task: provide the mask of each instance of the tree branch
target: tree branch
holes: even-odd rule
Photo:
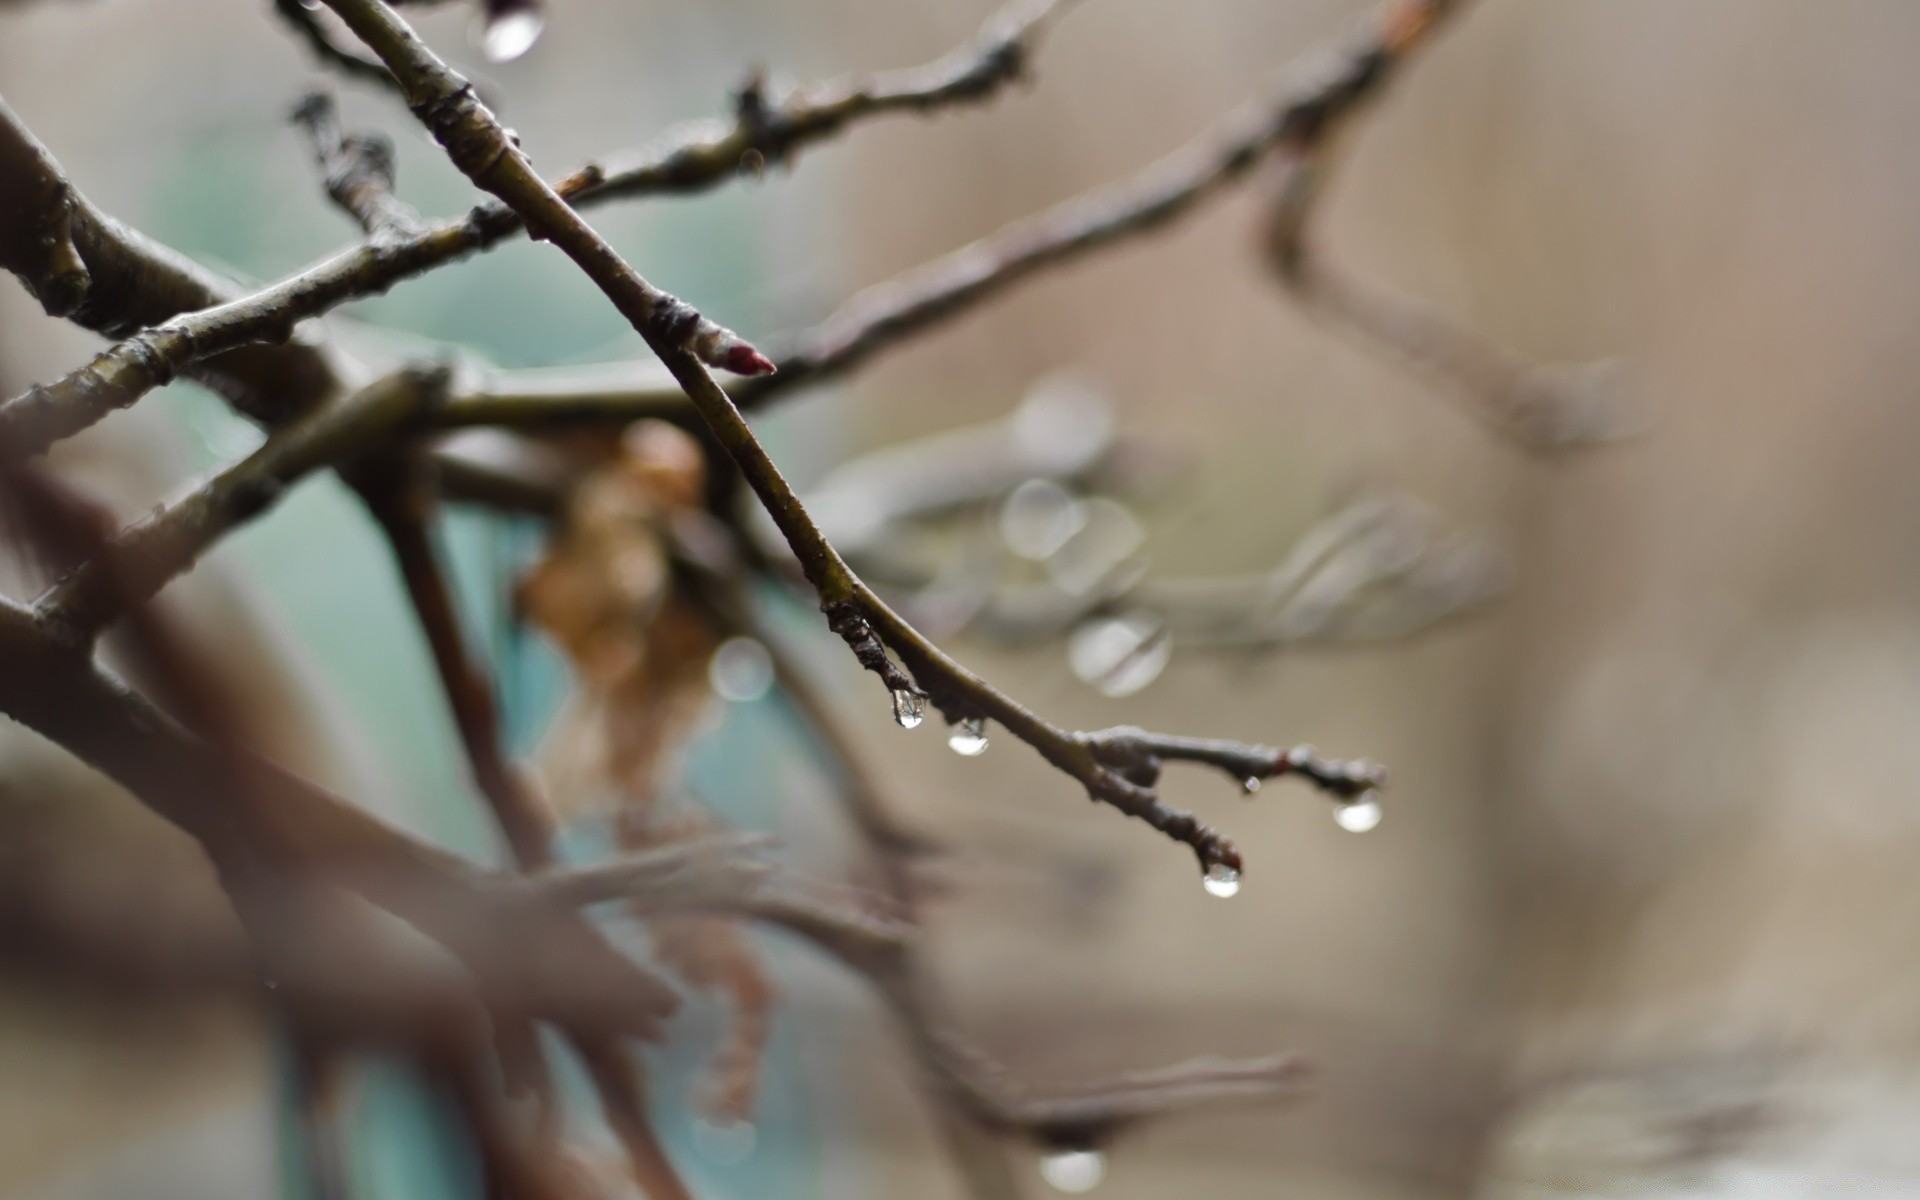
[[[272,508],[290,486],[313,471],[352,460],[420,420],[446,386],[446,372],[432,367],[404,369],[273,433],[260,448],[121,532],[116,538],[53,585],[34,604],[38,619],[69,645],[89,645],[113,619],[156,594],[171,579],[188,570],[221,536]]]
[[[272,0],[274,11],[305,44],[319,61],[348,77],[371,83],[386,90],[398,93],[398,84],[382,64],[339,47],[322,24],[319,10],[310,8],[300,0]]]
[[[68,180],[57,164],[5,103],[0,101],[0,208],[7,220],[0,237],[0,265],[18,275],[49,312],[116,339],[134,335],[54,385],[32,389],[0,405],[0,446],[19,459],[30,458],[185,370],[252,417],[272,422],[312,408],[334,392],[342,373],[331,350],[302,341],[279,347],[252,346],[255,341],[288,342],[294,323],[280,314],[250,313],[243,334],[192,352],[194,329],[167,333],[152,328],[181,313],[228,305],[242,294],[235,285],[100,213]],[[41,237],[49,227],[56,232],[53,258],[40,257],[19,239]],[[56,236],[64,221],[66,241]]]
[[[1272,173],[1263,238],[1276,279],[1307,311],[1439,382],[1443,389],[1469,402],[1472,417],[1526,450],[1546,455],[1616,439],[1629,431],[1618,402],[1625,382],[1620,364],[1611,359],[1582,364],[1531,364],[1418,302],[1371,287],[1349,276],[1306,236],[1310,220],[1338,156],[1341,138],[1361,110],[1355,105],[1298,130]],[[1381,85],[1429,38],[1439,21],[1459,4],[1408,0],[1381,13],[1375,22]]]
[[[380,134],[343,134],[333,99],[324,92],[310,92],[295,106],[291,117],[308,131],[329,197],[361,226],[363,232],[376,241],[397,241],[420,235],[423,227],[417,213],[394,196],[395,166],[392,141]]]
[[[1248,175],[1266,156],[1292,144],[1362,103],[1379,87],[1390,53],[1379,31],[1401,28],[1418,13],[1438,14],[1451,6],[1448,0],[1388,0],[1370,24],[1339,42],[1315,48],[1284,67],[1271,97],[1248,103],[1214,128],[1130,178],[1103,186],[1000,230],[853,297],[825,321],[780,343],[773,356],[779,373],[729,388],[741,408],[753,409],[786,390],[845,374],[871,356],[987,300],[1036,272],[1157,231]],[[625,386],[540,386],[533,377],[502,373],[497,401],[485,388],[454,397],[440,415],[450,426],[580,420],[618,421],[673,412],[680,401],[665,380],[635,380]]]
[[[438,506],[414,458],[402,450],[352,470],[349,479],[386,536],[427,643],[474,778],[521,869],[536,869],[549,863],[556,822],[530,781],[505,754],[491,680],[466,643],[451,590],[431,540],[430,529]]]
[[[145,325],[139,334],[110,348],[84,368],[0,405],[0,440],[31,456],[205,361],[244,352],[259,360],[290,338],[298,322],[485,249],[524,230],[511,207],[489,201],[458,220],[440,222],[405,237],[373,240],[247,295],[176,259],[169,267],[202,276],[200,292],[191,302],[145,306],[142,316],[101,330],[116,336]],[[559,194],[582,205],[649,194],[701,190],[734,177],[749,151],[769,158],[786,157],[860,119],[905,109],[922,111],[984,97],[1018,74],[1028,52],[1060,5],[1023,3],[991,22],[974,47],[923,68],[879,75],[864,83],[830,83],[803,90],[773,105],[744,106],[729,126],[684,126],[656,150],[606,169],[592,164],[553,185]],[[0,104],[0,181],[58,176],[58,168],[4,106]],[[713,326],[700,330],[712,364],[750,373],[771,368],[728,331]],[[286,412],[299,412],[314,399],[311,386],[288,402]],[[44,276],[45,268],[23,260],[22,266]],[[216,388],[233,398],[232,386]]]

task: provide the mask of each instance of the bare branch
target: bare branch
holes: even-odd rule
[[[1546,455],[1620,438],[1631,430],[1619,403],[1626,383],[1621,365],[1612,359],[1583,364],[1531,364],[1416,301],[1369,286],[1347,275],[1307,235],[1311,217],[1338,154],[1340,139],[1361,109],[1352,106],[1298,130],[1273,172],[1263,241],[1276,278],[1309,312],[1438,381],[1443,388],[1468,402],[1473,417],[1526,450]],[[1377,17],[1378,79],[1383,84],[1427,39],[1455,4],[1410,1]]]
[[[429,535],[438,505],[411,454],[400,452],[360,466],[348,476],[386,536],[426,639],[474,778],[516,861],[527,870],[549,862],[556,821],[525,774],[505,755],[492,684],[467,645],[450,587]]]
[[[320,10],[308,7],[302,0],[272,0],[274,11],[303,42],[321,63],[338,71],[347,77],[372,83],[384,89],[397,92],[399,86],[383,65],[339,47],[322,23]]]
[[[460,219],[438,223],[404,238],[369,241],[247,296],[222,283],[205,285],[197,301],[175,304],[102,331],[117,335],[147,325],[138,335],[110,348],[82,369],[0,405],[0,439],[31,456],[202,362],[249,346],[286,342],[299,322],[492,246],[524,230],[510,207],[490,201]],[[830,136],[858,119],[901,110],[927,110],[985,96],[1015,76],[1058,4],[1033,5],[1024,3],[992,22],[975,47],[924,68],[882,75],[866,82],[825,84],[743,111],[724,128],[705,124],[682,128],[656,150],[607,168],[592,164],[555,183],[554,190],[581,205],[656,193],[697,191],[734,178],[749,152],[773,159]],[[750,374],[772,368],[735,335],[711,324],[691,330],[712,365]],[[28,160],[43,159],[57,178],[57,167],[4,106],[0,106],[0,125],[23,146],[0,145],[0,179],[46,175]],[[314,16],[296,0],[276,0],[308,24]],[[300,412],[304,404],[288,403],[285,411]],[[255,357],[274,353],[262,346]]]
[[[990,98],[1010,83],[1025,77],[1028,60],[1043,32],[1074,0],[1017,0],[990,18],[973,42],[930,64],[852,79],[827,81],[797,88],[779,97],[768,97],[766,82],[756,74],[736,93],[734,118],[729,122],[696,122],[669,132],[658,145],[631,161],[611,161],[604,165],[605,180],[595,195],[620,196],[700,190],[730,172],[791,161],[799,149],[832,136],[858,120],[893,112],[931,113]]]
[[[193,329],[167,335],[151,328],[179,314],[226,305],[242,294],[237,286],[111,219],[90,204],[4,102],[0,104],[0,204],[22,206],[0,236],[0,265],[18,274],[51,313],[113,338],[133,336],[55,384],[30,390],[0,405],[0,447],[21,459],[32,457],[185,370],[256,419],[276,421],[309,409],[337,390],[341,374],[332,352],[304,341],[270,349],[248,344],[257,341],[287,342],[294,329],[285,315],[246,311],[241,334],[191,353]],[[18,241],[22,230],[41,238],[49,228],[55,233],[54,258],[45,260]]]
[[[309,133],[329,197],[361,226],[371,239],[395,241],[417,236],[423,228],[417,213],[394,196],[395,168],[393,145],[384,135],[359,133],[349,135],[342,132],[333,99],[324,92],[310,92],[295,106],[291,117]]]
[[[1240,1061],[1206,1060],[1054,1090],[1015,1083],[1006,1071],[951,1029],[927,994],[911,959],[918,938],[912,925],[877,913],[874,900],[859,907],[763,863],[739,859],[740,843],[704,840],[667,847],[638,859],[536,877],[528,883],[546,897],[608,899],[621,885],[632,885],[641,911],[698,910],[741,916],[782,927],[820,946],[879,987],[902,1021],[932,1083],[969,1118],[983,1128],[1052,1147],[1097,1145],[1134,1122],[1217,1102],[1295,1094],[1308,1073],[1306,1061],[1290,1055]]]
[[[771,377],[737,384],[728,389],[742,407],[751,409],[790,389],[844,374],[882,350],[973,307],[1042,269],[1157,231],[1245,177],[1265,158],[1362,103],[1379,86],[1387,53],[1378,30],[1398,28],[1414,14],[1447,10],[1447,0],[1387,0],[1373,22],[1339,43],[1314,49],[1285,67],[1270,97],[1248,103],[1215,127],[1131,178],[1101,187],[1002,229],[853,297],[824,322],[785,341],[773,355],[780,371]],[[558,420],[622,420],[671,411],[678,401],[664,380],[635,381],[629,386],[537,387],[532,380],[508,376],[497,403],[483,391],[454,398],[441,412],[450,425]]]
[[[357,393],[276,431],[259,449],[128,528],[99,553],[62,578],[35,603],[37,618],[71,645],[87,644],[128,607],[145,602],[176,576],[188,570],[221,536],[272,507],[290,486],[310,472],[351,459],[419,418],[445,385],[445,373],[433,368],[409,368],[382,379]]]

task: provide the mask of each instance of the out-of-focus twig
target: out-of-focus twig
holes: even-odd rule
[[[1437,380],[1445,389],[1463,399],[1476,419],[1529,451],[1552,454],[1620,437],[1628,428],[1620,405],[1625,371],[1614,359],[1584,364],[1531,364],[1416,301],[1363,284],[1339,268],[1309,236],[1310,218],[1339,152],[1341,135],[1353,126],[1358,108],[1348,108],[1301,127],[1289,138],[1271,174],[1264,241],[1276,278],[1308,311]],[[1376,14],[1376,80],[1382,84],[1430,37],[1441,18],[1462,5],[1461,0],[1408,0]]]

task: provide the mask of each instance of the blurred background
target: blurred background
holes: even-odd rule
[[[1003,415],[1063,370],[1099,389],[1127,431],[1184,458],[1179,483],[1139,508],[1156,572],[1262,571],[1355,486],[1401,489],[1505,549],[1512,587],[1473,618],[1382,647],[1221,655],[1180,648],[1144,691],[1113,699],[1077,679],[1063,650],[1009,652],[962,637],[950,650],[1070,729],[1125,724],[1376,757],[1395,771],[1381,827],[1356,838],[1305,788],[1276,782],[1249,798],[1206,773],[1173,772],[1166,794],[1236,837],[1250,866],[1231,903],[1204,894],[1183,851],[1102,809],[1008,738],[975,761],[890,721],[883,693],[816,634],[817,663],[897,806],[953,846],[930,917],[934,961],[966,1028],[1024,1076],[1055,1082],[1204,1055],[1306,1050],[1322,1065],[1312,1097],[1156,1123],[1112,1147],[1102,1196],[1908,1196],[1920,1191],[1920,984],[1911,953],[1920,925],[1920,575],[1916,312],[1920,312],[1920,9],[1901,0],[1486,0],[1468,7],[1367,118],[1320,214],[1328,252],[1535,360],[1626,360],[1649,428],[1638,438],[1563,461],[1527,458],[1422,381],[1310,319],[1274,285],[1256,247],[1257,197],[1238,191],[1163,234],[1049,274],[836,385],[783,401],[763,422],[776,456],[804,484],[853,454]],[[651,277],[752,338],[812,323],[856,290],[1160,156],[1263,89],[1274,69],[1366,9],[1347,0],[1085,0],[1044,41],[1031,84],[975,111],[872,122],[762,178],[701,197],[602,207],[594,220]],[[351,239],[284,113],[315,82],[340,91],[347,123],[397,140],[401,194],[429,215],[461,212],[472,192],[387,98],[322,75],[260,2],[89,0],[0,10],[0,91],[96,204],[185,253],[247,278],[274,279]],[[343,488],[316,478],[167,593],[253,679],[279,758],[464,851],[490,850],[429,665],[382,546]],[[290,1194],[282,1051],[257,1013],[113,1005],[24,978],[0,980],[0,1192],[39,1199]],[[974,35],[989,5],[928,0],[553,0],[545,37],[521,60],[492,66],[470,47],[465,10],[424,13],[422,31],[485,87],[549,173],[714,113],[755,65],[802,80],[931,60]],[[663,1133],[703,1196],[959,1196],[888,1020],[859,982],[800,946],[763,938],[782,997],[753,1153],[703,1147],[685,1107],[685,1078],[715,1033],[699,1007],[678,1027],[656,1097]],[[330,317],[459,345],[507,367],[636,357],[640,344],[559,254],[519,242]],[[58,861],[73,885],[192,900],[193,847],[53,750],[8,727],[0,752],[10,871]],[[733,705],[688,755],[703,798],[830,864],[826,789],[772,698]],[[206,394],[180,384],[65,447],[58,461],[134,513],[258,437]],[[554,657],[509,628],[500,597],[539,542],[533,527],[461,512],[447,531],[476,617],[489,632],[517,750],[532,752],[565,684]],[[432,1194],[434,1116],[374,1078],[355,1126],[365,1195]],[[97,343],[0,286],[0,392],[64,373]]]

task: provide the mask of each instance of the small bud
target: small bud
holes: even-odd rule
[[[777,369],[776,364],[749,344],[742,342],[736,342],[724,351],[716,365],[733,373],[745,376],[760,376],[774,374]]]

